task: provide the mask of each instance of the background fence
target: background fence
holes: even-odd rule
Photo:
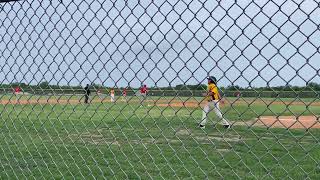
[[[262,0],[244,1],[164,0],[129,0],[64,0],[42,1],[24,0],[16,1],[0,0],[0,179],[58,178],[93,179],[97,178],[116,179],[307,179],[320,179],[319,121],[320,103],[319,98],[320,84],[320,2],[315,0]],[[222,97],[219,110],[232,127],[228,129],[212,111],[208,113],[209,120],[204,129],[199,126],[208,102],[202,95],[206,91],[207,76],[215,76]],[[85,84],[90,84],[89,103],[84,103]],[[138,93],[142,84],[148,87],[147,98]],[[115,100],[110,95],[111,87],[115,89]],[[123,87],[128,87],[127,96],[123,96]]]

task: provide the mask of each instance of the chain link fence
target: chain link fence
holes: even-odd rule
[[[320,83],[320,2],[316,0],[245,0],[241,1],[227,0],[168,0],[129,0],[65,0],[43,1],[22,0],[18,1],[0,0],[0,175],[1,179],[45,179],[49,178],[66,179],[260,179],[320,179],[319,121],[320,103],[319,99]]]

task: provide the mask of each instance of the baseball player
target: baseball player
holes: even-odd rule
[[[16,94],[16,95],[21,93],[21,88],[20,87],[16,87],[14,90],[14,94]]]
[[[90,88],[88,83],[84,89],[85,91],[85,96],[84,94],[85,98],[84,103],[87,104],[89,103],[89,97],[91,93]]]
[[[127,90],[128,89],[124,88],[122,94],[123,92],[122,101],[128,102],[127,101]]]
[[[115,90],[112,88],[110,91],[111,102],[115,102]]]
[[[199,126],[200,128],[204,129],[207,122],[209,112],[213,109],[214,110],[216,115],[222,120],[222,125],[223,123],[224,128],[230,128],[230,125],[228,121],[223,117],[219,106],[219,102],[221,101],[221,97],[218,90],[217,83],[216,83],[217,81],[215,77],[211,76],[207,78],[208,80],[208,88],[207,93],[203,94],[206,98],[207,103],[204,107],[203,112],[202,119]]]
[[[102,89],[98,89],[97,91],[97,95],[101,101],[101,104],[103,102],[104,98],[102,91]]]
[[[140,89],[140,97],[141,95],[140,100],[140,104],[142,107],[142,104],[146,98],[147,97],[147,93],[148,89],[147,91],[147,85],[143,85]]]
[[[21,92],[21,88],[19,86],[15,88],[14,87],[14,92],[13,92],[15,96],[16,100],[16,102],[19,102]]]
[[[100,92],[102,92],[99,88],[97,91],[97,95],[101,96],[99,95],[103,94]]]
[[[140,88],[140,92],[143,97],[146,97],[147,95],[147,85],[142,85],[144,86]]]

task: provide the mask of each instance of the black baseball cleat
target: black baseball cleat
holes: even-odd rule
[[[200,124],[199,123],[199,127],[202,129],[205,129],[205,126]]]
[[[231,126],[229,125],[223,125],[224,128],[227,129],[231,128]]]

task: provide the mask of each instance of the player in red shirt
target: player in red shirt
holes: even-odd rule
[[[16,98],[16,103],[20,104],[19,103],[19,101],[21,92],[21,88],[20,87],[16,87],[12,90],[15,91],[13,93]]]
[[[146,85],[142,85],[144,86],[140,88],[140,92],[143,97],[146,97],[147,93],[147,86]]]
[[[20,94],[21,90],[21,88],[20,87],[16,87],[14,90],[14,94]]]
[[[147,90],[148,92],[147,87],[147,85],[143,85],[140,89],[140,97],[141,95],[140,100],[141,106],[144,100],[145,100],[147,96]]]

